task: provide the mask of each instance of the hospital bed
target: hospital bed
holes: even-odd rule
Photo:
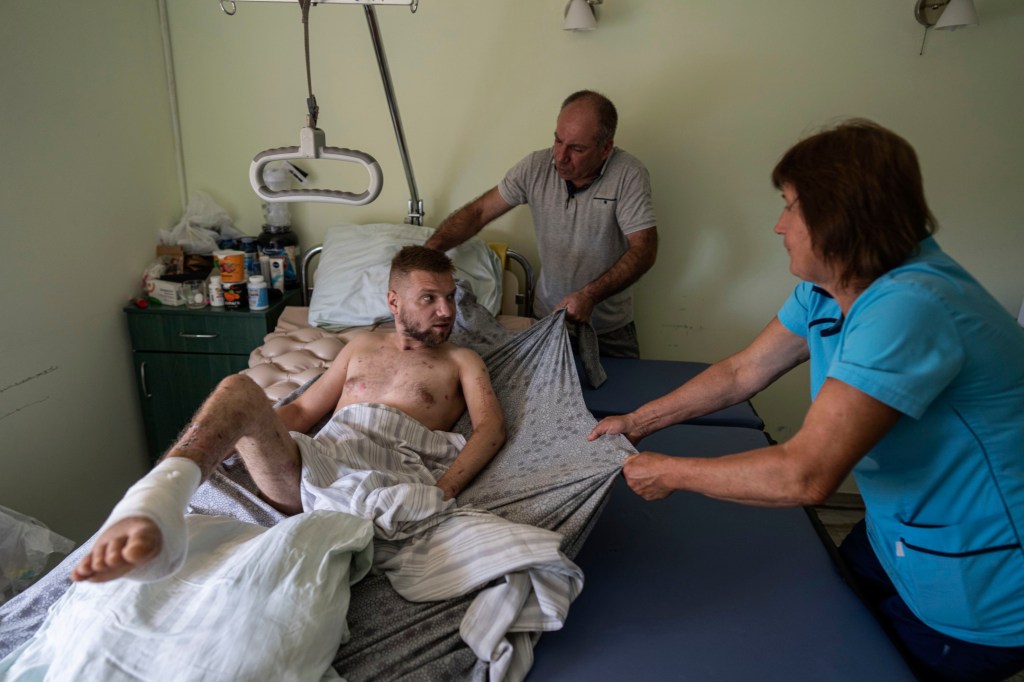
[[[477,281],[470,294],[460,286],[459,319],[452,339],[477,350],[486,360],[506,414],[510,442],[458,501],[509,520],[562,533],[562,551],[584,569],[587,583],[560,632],[546,632],[539,640],[530,679],[619,679],[626,675],[648,679],[733,679],[732,670],[760,679],[908,679],[901,660],[874,621],[839,578],[807,516],[800,510],[777,511],[743,508],[680,493],[660,503],[645,503],[626,489],[616,472],[631,449],[623,438],[582,439],[595,422],[592,413],[621,413],[661,391],[636,379],[673,380],[697,373],[702,364],[606,360],[608,380],[602,388],[579,390],[580,381],[559,317],[533,324],[509,317],[501,324],[492,312],[501,296]],[[465,644],[459,628],[481,589],[441,602],[413,603],[398,596],[384,575],[372,575],[353,586],[348,616],[351,638],[339,647],[333,667],[348,679],[485,679],[489,664]],[[329,305],[339,296],[317,301],[317,294],[338,287],[373,289],[373,265],[359,259],[370,234],[387,233],[383,226],[348,226],[327,235],[310,307],[290,309],[252,357],[248,373],[275,400],[288,400],[316,377],[358,325],[377,313],[360,309],[347,318]],[[745,403],[709,422],[671,427],[647,439],[640,446],[680,455],[712,456],[763,445],[768,441],[752,408]],[[271,527],[283,517],[255,496],[251,480],[238,462],[230,462],[194,496],[191,510]],[[68,571],[82,556],[83,546],[33,588],[0,609],[0,656],[37,631],[48,608],[68,589]],[[511,635],[528,671],[535,631],[525,639]],[[463,280],[474,276],[476,266],[456,257]],[[418,226],[401,226],[392,231],[406,235]],[[473,242],[477,256],[494,252]],[[335,268],[335,254],[344,254],[343,267]],[[314,314],[320,316],[318,328],[307,324]],[[469,430],[465,419],[455,430]]]
[[[459,316],[452,339],[481,353],[487,363],[506,417],[507,441],[501,452],[459,497],[458,505],[477,515],[558,533],[558,546],[567,558],[576,554],[606,498],[607,490],[629,448],[623,439],[607,439],[600,443],[588,443],[581,435],[594,423],[580,397],[567,338],[560,317],[552,317],[518,333],[500,324],[467,288],[462,288],[457,301]],[[507,584],[518,593],[523,592],[522,569],[493,584],[467,586],[464,593],[439,601],[415,601],[402,597],[393,585],[391,573],[367,575],[352,587],[346,618],[351,636],[336,649],[332,666],[349,680],[414,679],[488,679],[496,662],[521,666],[522,672],[507,679],[518,679],[528,670],[535,629],[509,630],[491,648],[473,649],[467,643],[466,622],[482,598]],[[31,588],[0,608],[0,655],[22,655],[48,634],[46,614],[51,605],[75,601],[79,586],[69,587],[68,575],[89,546],[85,544]],[[190,504],[192,513],[227,517],[267,528],[281,524],[283,517],[256,496],[251,479],[237,461],[229,461],[196,493]],[[545,623],[554,602],[531,597],[558,583],[558,575],[541,580],[530,574],[525,600],[499,600],[495,607],[517,609],[529,624]],[[136,621],[136,612],[116,601],[117,620]],[[453,430],[466,434],[471,427],[465,417]],[[546,594],[572,602],[574,589],[555,594]],[[320,335],[311,344],[321,351],[327,337]],[[133,671],[159,678],[161,671]],[[331,621],[340,633],[346,624]],[[276,642],[261,642],[260,650]],[[302,391],[309,381],[287,396]],[[268,345],[281,337],[270,336]]]
[[[663,501],[647,502],[630,491],[621,477],[612,487],[610,499],[576,561],[586,574],[586,587],[574,604],[564,629],[541,637],[529,681],[656,680],[774,680],[794,682],[886,680],[911,682],[916,679],[877,621],[842,579],[808,510],[756,508],[678,492]],[[757,430],[737,426],[675,425],[640,441],[638,448],[678,456],[714,457],[767,445],[767,435]]]
[[[596,419],[600,419],[608,416],[626,414],[637,407],[664,395],[690,380],[710,365],[701,362],[619,358],[601,358],[601,364],[607,379],[597,388],[584,381],[582,385],[582,393],[587,406]],[[764,423],[748,400],[689,421],[693,424],[742,427],[763,430]],[[577,361],[577,370],[581,377],[585,376],[581,363]]]

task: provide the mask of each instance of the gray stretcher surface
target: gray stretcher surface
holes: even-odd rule
[[[601,357],[600,362],[607,375],[607,380],[597,390],[589,386],[581,364],[577,361],[577,369],[581,379],[582,391],[587,407],[596,418],[628,413],[643,404],[670,392],[708,367],[707,363],[695,362]],[[749,402],[744,402],[687,422],[692,424],[736,426],[763,430],[764,424]]]
[[[790,682],[914,681],[912,673],[877,621],[843,581],[804,509],[754,508],[687,493],[676,493],[664,500],[649,503],[633,493],[620,477],[613,487],[608,503],[576,560],[585,572],[585,585],[561,631],[543,634],[535,648],[535,663],[527,681],[678,680],[774,680]],[[764,434],[747,428],[677,425],[642,440],[639,447],[675,455],[714,456],[761,446],[767,442]]]

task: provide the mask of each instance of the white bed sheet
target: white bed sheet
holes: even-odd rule
[[[189,555],[181,570],[166,580],[149,583],[126,580],[97,583],[76,583],[59,599],[36,634],[0,663],[0,679],[52,679],[139,682],[250,680],[302,680],[337,679],[331,664],[339,646],[348,639],[347,617],[351,585],[370,572],[373,534],[371,522],[348,514],[329,511],[318,511],[289,518],[268,529],[226,517],[194,515],[188,517]]]

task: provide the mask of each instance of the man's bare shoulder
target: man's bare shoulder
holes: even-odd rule
[[[346,371],[353,360],[361,359],[368,355],[376,354],[379,349],[386,344],[386,335],[370,330],[365,330],[354,334],[346,338],[343,346],[337,356],[330,361],[330,369],[336,373]]]
[[[459,346],[451,342],[444,344],[449,347],[448,351],[450,358],[461,366],[469,365],[472,366],[480,366],[484,365],[483,359],[477,352],[470,348],[463,346]]]
[[[345,343],[345,347],[354,350],[365,349],[382,343],[388,340],[394,336],[395,332],[391,331],[363,330],[352,335]]]

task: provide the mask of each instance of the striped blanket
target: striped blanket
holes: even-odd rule
[[[302,498],[304,511],[327,510],[343,512],[373,521],[375,540],[374,567],[384,572],[396,592],[412,602],[439,601],[478,592],[459,627],[463,639],[482,661],[488,662],[491,680],[522,679],[528,669],[521,669],[525,656],[516,656],[514,648],[533,646],[524,634],[560,629],[572,602],[582,588],[583,574],[560,550],[561,534],[528,525],[515,523],[490,512],[445,501],[435,483],[459,453],[466,440],[461,434],[433,431],[391,406],[370,403],[350,405],[337,412],[314,438],[294,433],[303,459]]]
[[[577,583],[567,558],[575,557],[604,504],[610,486],[632,448],[625,439],[603,438],[591,443],[584,439],[596,422],[585,407],[561,312],[554,314],[523,331],[512,332],[503,327],[461,286],[457,298],[458,319],[451,341],[475,349],[486,362],[506,419],[507,443],[488,466],[457,499],[458,514],[446,509],[440,518],[452,518],[421,534],[404,551],[377,533],[374,542],[379,569],[352,587],[347,619],[350,636],[333,657],[333,669],[352,682],[364,680],[463,680],[520,679],[532,666],[532,645],[541,632],[556,627]],[[192,498],[192,513],[225,516],[266,527],[279,523],[284,517],[260,500],[250,477],[238,461],[229,460]],[[0,608],[0,657],[28,639],[40,626],[52,604],[69,588],[68,574],[91,543],[84,544],[41,581]],[[417,571],[432,570],[444,542],[461,542],[461,525],[479,537],[476,543],[463,543],[450,559],[458,570],[484,576],[471,553],[476,545],[498,553],[494,562],[510,567],[485,585],[470,581],[458,587],[448,585],[433,594],[455,594],[437,601],[413,601],[419,594],[432,595],[431,581],[417,581]],[[502,551],[515,547],[517,529],[550,531],[545,549],[529,559],[537,569],[520,570]],[[464,436],[472,429],[467,415],[453,429]],[[499,527],[486,518],[512,522]]]

